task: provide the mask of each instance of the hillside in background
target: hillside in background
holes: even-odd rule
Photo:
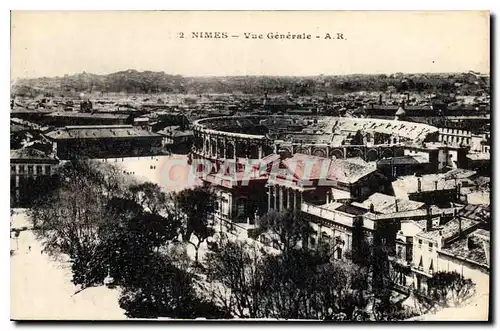
[[[452,93],[464,95],[479,95],[484,92],[490,93],[490,77],[472,72],[452,74],[421,74],[361,75],[300,77],[246,76],[214,77],[185,77],[178,75],[170,75],[162,72],[127,70],[105,75],[98,75],[84,72],[79,74],[50,78],[18,79],[12,86],[11,95],[34,97],[40,95],[69,95],[75,93],[113,92],[134,93],[233,93],[258,94],[269,93],[274,94],[289,93],[295,95],[311,95],[329,93],[337,94],[364,91],[383,91],[427,93]]]

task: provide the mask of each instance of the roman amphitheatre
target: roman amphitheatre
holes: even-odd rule
[[[428,142],[438,141],[438,128],[425,124],[404,121],[397,118],[393,120],[320,116],[255,116],[221,117],[206,118],[198,120],[193,123],[194,133],[194,141],[192,152],[193,158],[203,158],[213,160],[261,159],[274,153],[304,154],[328,158],[354,158],[359,157],[369,162],[385,158],[400,156],[404,154],[404,146],[411,145],[423,145]]]

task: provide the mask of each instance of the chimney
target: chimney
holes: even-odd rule
[[[468,237],[467,237],[466,241],[466,245],[465,250],[468,251],[473,249],[474,248],[474,244],[472,240],[472,237],[470,236]]]
[[[459,237],[462,237],[462,219],[460,214],[457,215],[458,219],[458,225]]]
[[[430,205],[427,205],[426,208],[426,214],[427,212],[426,219],[426,231],[431,231],[432,229],[432,220],[431,209]]]
[[[396,197],[395,199],[395,211],[398,212],[399,212],[398,201]]]
[[[379,105],[382,105],[382,99],[383,97],[381,93],[379,96]]]
[[[436,184],[434,186],[436,191],[438,187],[438,181],[437,180],[433,183]]]
[[[421,183],[421,179],[419,176],[417,179],[417,183],[418,187],[417,185],[418,192],[421,192],[422,188],[421,185],[422,187]]]
[[[372,202],[370,205],[369,211],[370,209],[370,213],[374,213],[374,206]]]

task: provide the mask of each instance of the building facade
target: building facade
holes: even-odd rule
[[[47,188],[46,181],[50,179],[55,166],[59,163],[57,159],[43,152],[29,147],[16,150],[11,150],[10,161],[10,185],[11,207],[27,207],[31,205],[37,197],[43,194]]]
[[[161,152],[162,142],[162,136],[158,134],[136,128],[130,125],[101,125],[97,126],[71,126],[55,129],[45,135],[52,142],[53,148],[53,152],[60,160],[67,160],[77,158],[107,158],[157,155]]]

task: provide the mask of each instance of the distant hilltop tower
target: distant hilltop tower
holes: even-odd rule
[[[265,106],[263,107],[267,106],[268,102],[268,94],[267,90],[264,94],[264,100],[263,98],[262,106]]]
[[[400,106],[395,114],[395,120],[400,120],[404,119],[405,115],[406,115],[405,106],[405,101],[403,100],[400,104]]]

